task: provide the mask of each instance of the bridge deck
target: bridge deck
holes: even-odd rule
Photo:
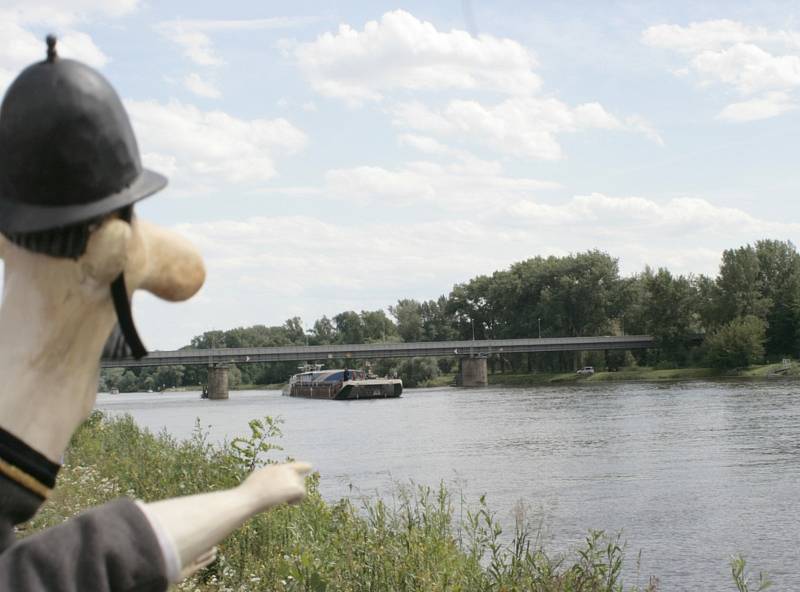
[[[434,356],[485,356],[491,354],[510,353],[630,349],[647,349],[655,346],[654,338],[647,335],[630,335],[626,336],[488,340],[432,342],[355,344],[349,345],[289,346],[253,348],[223,348],[198,350],[154,351],[142,360],[126,359],[101,361],[102,367],[122,367],[243,363],[286,361],[319,361],[329,359],[365,359]]]

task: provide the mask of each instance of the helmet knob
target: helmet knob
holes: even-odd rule
[[[48,34],[46,38],[47,48],[47,62],[53,63],[57,57],[56,47],[57,37],[53,34]]]

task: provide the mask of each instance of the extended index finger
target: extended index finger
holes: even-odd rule
[[[312,468],[313,468],[311,464],[306,462],[291,462],[288,466],[295,470],[298,474],[305,475],[311,472]]]

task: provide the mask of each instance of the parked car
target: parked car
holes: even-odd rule
[[[587,366],[580,369],[575,372],[579,375],[592,375],[596,372],[592,366]]]

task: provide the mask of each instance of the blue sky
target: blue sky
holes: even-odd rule
[[[170,176],[169,188],[138,206],[138,214],[185,234],[200,247],[208,266],[208,283],[192,302],[172,305],[138,293],[134,302],[138,325],[150,348],[177,348],[203,330],[282,321],[297,314],[307,323],[346,310],[385,308],[404,297],[428,299],[448,292],[453,284],[535,255],[560,255],[597,247],[619,258],[623,274],[663,265],[678,273],[716,273],[721,250],[765,238],[796,240],[800,226],[796,148],[800,78],[800,10],[791,2],[408,2],[337,3],[191,2],[0,0],[0,87],[3,91],[19,70],[44,55],[43,35],[58,32],[60,54],[86,61],[104,72],[126,102],[146,165]]]

